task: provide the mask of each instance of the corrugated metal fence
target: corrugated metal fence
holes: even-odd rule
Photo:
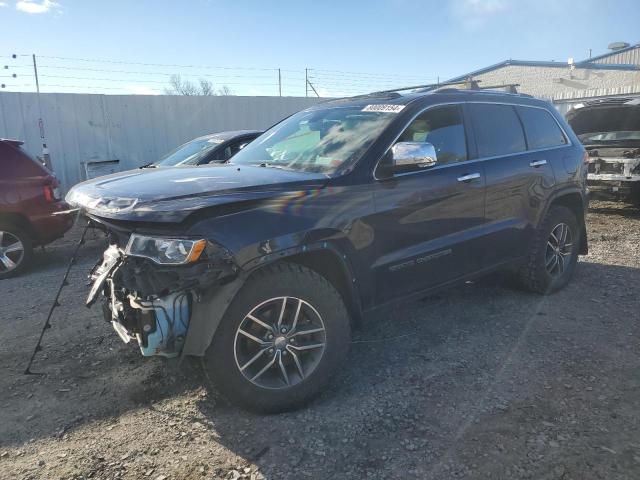
[[[208,97],[67,94],[40,94],[40,105],[36,93],[0,93],[0,137],[24,140],[26,149],[34,155],[40,155],[42,147],[38,122],[41,108],[44,129],[54,169],[65,190],[84,179],[84,162],[95,160],[119,160],[121,170],[133,168],[153,161],[180,144],[198,136],[219,131],[239,129],[264,129],[291,114],[318,102],[318,98],[216,96]]]

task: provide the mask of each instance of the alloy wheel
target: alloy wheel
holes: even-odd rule
[[[548,239],[545,256],[545,264],[547,272],[554,277],[561,276],[565,271],[569,264],[573,249],[573,240],[570,227],[565,223],[560,223],[554,227]]]
[[[21,263],[24,257],[25,249],[23,243],[17,236],[10,232],[0,230],[0,273],[6,273],[15,270]]]
[[[319,364],[325,349],[326,341],[325,327],[321,316],[313,306],[300,298],[287,296],[272,298],[256,306],[247,314],[238,327],[235,335],[234,354],[237,367],[246,379],[255,385],[263,388],[276,389],[289,388],[301,382],[311,374]]]

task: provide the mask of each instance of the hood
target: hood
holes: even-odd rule
[[[624,99],[627,101],[613,102],[613,101],[588,104],[580,104],[566,114],[566,120],[578,136],[590,133],[605,132],[640,132],[640,99]]]
[[[328,179],[324,174],[297,172],[265,167],[223,164],[200,167],[181,167],[162,169],[134,170],[101,177],[83,182],[73,187],[66,196],[67,202],[73,206],[78,207],[95,216],[121,220],[135,220],[153,222],[180,222],[190,214],[200,209],[235,202],[253,201],[272,197],[287,192],[323,187]]]

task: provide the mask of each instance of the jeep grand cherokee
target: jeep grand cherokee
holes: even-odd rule
[[[352,321],[362,321],[370,312],[500,268],[510,267],[526,290],[547,294],[566,286],[574,271],[578,255],[588,251],[584,222],[586,169],[584,148],[551,104],[523,95],[449,89],[434,91],[386,92],[326,102],[297,113],[265,132],[224,165],[133,171],[84,182],[71,190],[67,201],[82,208],[91,220],[107,232],[110,245],[92,272],[93,285],[87,303],[100,299],[106,317],[125,342],[136,341],[144,355],[201,355],[220,392],[247,409],[271,412],[297,407],[314,396],[346,360]]]

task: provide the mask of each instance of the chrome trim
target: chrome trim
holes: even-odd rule
[[[546,159],[540,159],[542,160],[533,161],[529,163],[529,166],[532,167],[537,167],[548,164]]]
[[[572,147],[573,143],[563,127],[555,116],[549,112],[547,108],[541,106],[525,105],[518,103],[502,102],[472,101],[447,102],[430,105],[417,112],[405,125],[376,163],[372,172],[373,179],[377,181],[389,180],[376,177],[376,172],[382,160],[408,127],[416,118],[428,110],[442,106],[454,105],[475,104],[501,105],[518,106],[528,108],[536,108],[546,111],[554,120],[560,129],[567,143],[563,145],[548,147],[501,155],[486,157],[481,157],[464,161],[441,165],[437,165],[427,170],[418,170],[411,172],[407,172],[393,175],[390,179],[418,173],[424,173],[443,168],[503,158],[519,155],[533,153]]]
[[[458,177],[457,180],[459,182],[466,182],[475,179],[480,178],[480,173],[471,173],[473,174],[469,174]]]

